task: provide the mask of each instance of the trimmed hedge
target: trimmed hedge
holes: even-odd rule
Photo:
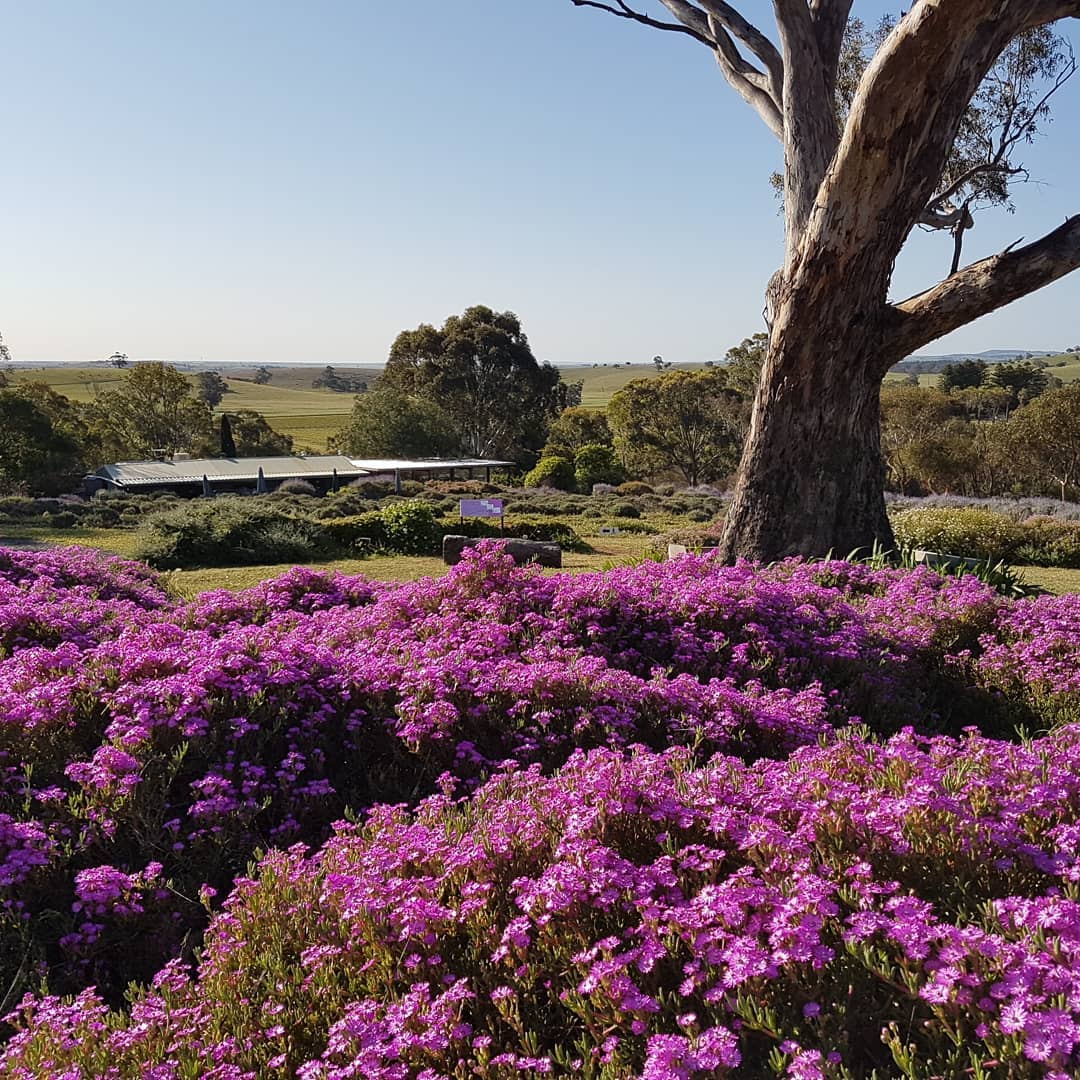
[[[1080,523],[1047,516],[1037,516],[1020,523],[1003,514],[980,508],[928,508],[904,510],[892,516],[894,533],[898,546],[909,549],[923,549],[947,554],[984,559],[1006,559],[1019,563],[1051,567],[1080,568]]]
[[[1016,561],[1041,566],[1065,568],[1080,568],[1080,523],[1049,517],[1038,516],[1023,522],[1024,541],[1015,551]]]
[[[390,504],[379,509],[356,515],[319,521],[319,526],[338,547],[353,547],[365,539],[374,548],[401,554],[433,554],[441,541],[442,530],[437,521],[434,510],[427,502],[409,501]]]

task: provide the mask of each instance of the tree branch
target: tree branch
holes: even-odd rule
[[[882,45],[862,79],[834,160],[818,194],[803,242],[805,250],[815,252],[815,266],[806,269],[816,274],[821,260],[850,256],[872,245],[896,253],[931,201],[965,110],[986,74],[1011,40],[1025,30],[1080,12],[1080,0],[917,0]]]
[[[1025,167],[1010,165],[1009,154],[1030,131],[1031,120],[1041,113],[1055,93],[1075,74],[1077,67],[1075,58],[1070,57],[1070,61],[1058,73],[1053,84],[1030,111],[1028,122],[1013,127],[1020,98],[1014,98],[1007,110],[996,145],[989,139],[986,144],[987,159],[966,170],[943,190],[935,195],[920,215],[917,225],[933,229],[954,229],[960,220],[961,211],[950,202],[967,184],[981,176],[998,173],[1010,177],[1026,175]],[[972,201],[970,197],[965,201],[968,206]]]
[[[764,35],[721,0],[700,0],[700,7],[686,0],[659,0],[678,21],[665,23],[631,7],[625,0],[570,0],[574,6],[594,8],[655,29],[681,33],[707,46],[713,51],[723,76],[742,98],[753,107],[775,136],[783,140],[782,89],[783,68],[778,51]],[[729,26],[736,37],[761,59],[767,70],[761,71],[743,57],[728,30]]]
[[[711,10],[707,13],[687,0],[659,0],[685,27],[700,35],[713,46],[717,62],[726,80],[755,110],[777,138],[783,140],[782,85],[776,83],[777,76],[782,80],[782,64],[777,75],[775,64],[780,64],[779,55],[765,37],[725,4],[713,0],[701,6],[730,14],[732,23],[764,53],[767,63],[775,66],[763,73],[743,57],[722,19]]]
[[[777,105],[781,107],[784,78],[784,62],[779,51],[769,38],[729,5],[721,0],[699,0],[701,7],[716,20],[736,39],[741,42],[762,62],[769,79],[769,89]]]
[[[603,10],[617,17],[631,20],[656,29],[681,33],[691,37],[713,48],[715,44],[706,36],[696,32],[688,26],[670,23],[655,19],[643,13],[635,11],[620,0],[616,0],[617,7],[598,0],[570,0],[574,6],[583,6]]]
[[[811,0],[810,9],[813,22],[823,63],[830,76],[830,82],[835,83],[845,29],[853,0]]]
[[[785,128],[784,132],[785,152],[784,199],[787,239],[787,263],[794,259],[798,245],[839,141],[835,101],[835,79],[824,60],[807,0],[774,0],[774,10],[784,57],[785,81],[783,93]]]
[[[729,84],[754,109],[776,137],[783,143],[785,128],[783,112],[778,100],[774,98],[768,87],[767,77],[744,61],[727,31],[710,15],[708,22],[716,43],[715,56],[722,73]]]
[[[934,197],[925,209],[931,213],[944,210],[951,200],[960,190],[964,186],[979,176],[991,173],[1005,173],[1009,175],[1017,175],[1027,172],[1022,166],[1017,167],[1011,166],[1002,161],[992,161],[978,164],[967,170],[942,192]]]
[[[1080,215],[1074,215],[1057,229],[1031,244],[1015,250],[1009,250],[971,264],[930,289],[891,307],[889,341],[907,355],[950,332],[1047,285],[1080,267]]]

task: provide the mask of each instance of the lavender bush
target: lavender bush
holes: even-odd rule
[[[1065,520],[1080,520],[1080,504],[1043,497],[981,497],[954,495],[933,495],[914,497],[887,492],[885,498],[890,510],[921,509],[956,509],[975,508],[987,510],[1010,518],[1015,521],[1021,521],[1034,516],[1050,516]]]

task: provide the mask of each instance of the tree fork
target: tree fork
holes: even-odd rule
[[[788,554],[821,555],[892,541],[884,504],[884,472],[880,444],[880,383],[889,366],[929,342],[1042,286],[1080,265],[1080,219],[1074,218],[1035,244],[956,270],[942,283],[898,305],[887,302],[893,263],[913,228],[922,221],[953,229],[958,263],[968,212],[946,205],[963,184],[943,185],[945,169],[971,99],[1005,49],[1020,34],[1080,13],[1080,0],[914,0],[863,73],[840,132],[835,107],[838,61],[851,0],[772,0],[780,48],[722,0],[658,0],[675,21],[656,20],[625,0],[571,0],[575,4],[690,37],[712,50],[726,79],[784,144],[786,240],[782,272],[775,274],[765,298],[770,341],[721,549],[727,557],[774,559]],[[1011,171],[1006,160],[985,166]]]

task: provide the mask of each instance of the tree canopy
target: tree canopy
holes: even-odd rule
[[[10,490],[24,490],[35,493],[56,494],[68,491],[86,468],[76,440],[52,421],[49,415],[30,398],[12,390],[0,390],[0,486]]]
[[[557,368],[536,360],[517,316],[512,311],[496,312],[485,306],[472,306],[460,315],[449,316],[439,330],[427,323],[401,333],[394,342],[379,387],[410,395],[438,407],[448,420],[459,452],[472,456],[521,459],[543,447],[550,421],[569,403],[570,389],[562,382]]]
[[[434,458],[453,454],[458,449],[458,440],[451,420],[433,400],[385,385],[380,382],[374,390],[356,397],[352,412],[344,425],[334,438],[334,444],[337,449],[358,457],[373,457]]]
[[[969,359],[958,362],[947,364],[942,368],[939,377],[939,385],[942,390],[949,392],[959,389],[978,387],[982,385],[988,365],[984,361],[976,359]]]
[[[735,466],[741,441],[744,406],[742,397],[728,386],[723,368],[696,372],[672,370],[654,378],[634,379],[612,397],[607,414],[615,439],[615,446],[630,472],[639,475],[676,470],[690,486],[725,478]]]
[[[768,334],[760,332],[744,339],[739,344],[728,349],[724,358],[727,385],[748,399],[752,399],[759,383],[768,345]]]
[[[199,372],[196,377],[197,396],[212,409],[216,408],[221,402],[226,394],[230,392],[226,380],[216,371]]]
[[[1012,444],[1015,450],[1060,487],[1061,501],[1065,501],[1068,488],[1080,483],[1080,383],[1073,383],[1067,386],[1046,391],[1019,410],[1009,423],[1013,434]]]
[[[578,450],[588,445],[612,445],[613,438],[605,410],[572,406],[563,410],[550,426],[543,456],[560,456],[572,459]]]
[[[293,453],[293,438],[274,430],[262,414],[254,410],[237,410],[222,416],[221,437],[223,455],[232,457],[285,456]],[[226,423],[233,450],[232,454],[225,453],[225,440]]]
[[[139,363],[131,368],[119,387],[101,394],[87,410],[88,417],[111,457],[146,457],[156,451],[170,453],[203,449],[211,444],[212,417],[210,407],[196,396],[195,389],[187,378],[168,365],[159,362]]]
[[[1042,367],[1028,360],[993,364],[987,371],[984,378],[984,384],[989,387],[997,387],[1007,390],[1010,394],[1014,405],[1030,402],[1055,385],[1060,385],[1059,381],[1050,376]]]

